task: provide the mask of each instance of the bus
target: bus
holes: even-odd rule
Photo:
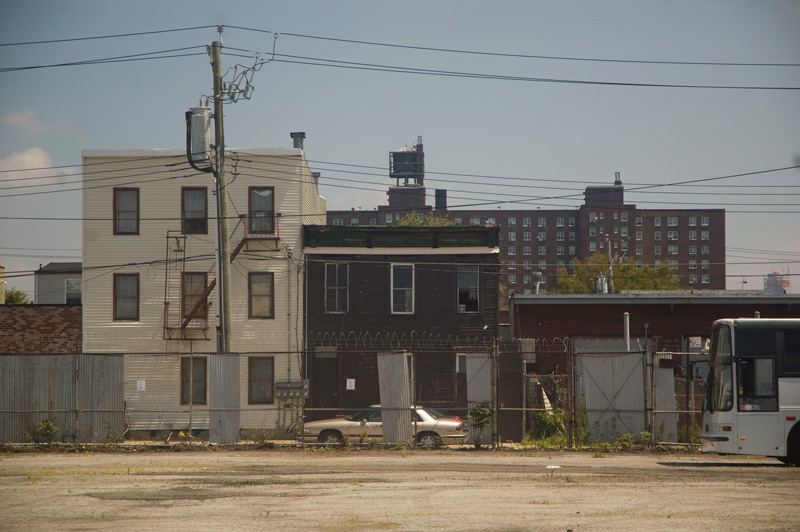
[[[701,439],[702,451],[712,453],[758,455],[774,457],[784,462],[800,466],[800,366],[800,319],[775,319],[742,318],[718,320],[713,324]]]

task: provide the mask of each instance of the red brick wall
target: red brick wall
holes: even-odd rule
[[[78,305],[0,305],[0,354],[47,354],[80,353],[82,349],[82,307]]]
[[[662,346],[669,342],[669,349],[681,348],[681,338],[687,336],[709,336],[713,321],[723,318],[753,317],[756,311],[760,312],[762,318],[800,318],[800,305],[775,304],[769,305],[755,303],[741,304],[675,304],[671,306],[667,303],[649,304],[606,304],[599,302],[578,304],[526,304],[517,306],[514,328],[516,337],[543,339],[586,336],[607,337],[622,337],[624,332],[623,313],[628,312],[630,316],[631,336],[643,338],[645,334],[645,324],[649,324],[646,335],[651,338],[657,337]]]

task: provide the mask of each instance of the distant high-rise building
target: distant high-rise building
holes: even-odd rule
[[[780,270],[775,270],[764,277],[764,289],[766,293],[771,295],[791,293],[791,281],[789,276],[784,274]]]

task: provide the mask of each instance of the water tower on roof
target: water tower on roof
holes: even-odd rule
[[[424,155],[422,137],[418,136],[417,144],[414,148],[404,147],[397,151],[390,152],[389,178],[397,180],[395,185],[389,188],[389,205],[396,207],[422,207],[425,203],[424,172]]]

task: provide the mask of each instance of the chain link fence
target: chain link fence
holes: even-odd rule
[[[327,444],[322,431],[338,431],[338,438],[353,443],[420,443],[425,436],[435,443],[485,444],[528,440],[570,446],[645,440],[662,443],[693,444],[699,439],[708,362],[701,353],[653,352],[652,345],[634,344],[635,350],[621,349],[618,341],[597,342],[578,339],[544,343],[517,341],[484,348],[390,349],[372,350],[318,346],[301,353],[86,354],[0,355],[0,442],[68,441],[72,442],[175,441],[197,439],[220,443],[275,440],[300,441],[306,444]]]

